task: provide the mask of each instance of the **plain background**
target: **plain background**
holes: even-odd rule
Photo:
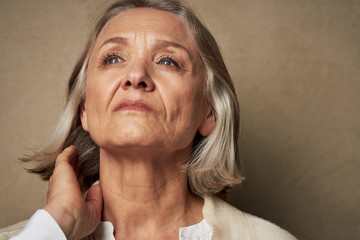
[[[191,4],[215,36],[221,48],[227,65],[235,83],[241,107],[242,134],[240,144],[241,156],[248,180],[230,196],[230,202],[241,209],[276,223],[301,239],[360,239],[360,82],[360,0],[194,0]],[[66,83],[87,35],[89,22],[100,1],[92,0],[31,0],[0,0],[0,111],[0,228],[30,217],[35,210],[42,207],[46,200],[46,184],[37,177],[26,173],[17,159],[31,148],[45,141],[52,131],[63,108]]]

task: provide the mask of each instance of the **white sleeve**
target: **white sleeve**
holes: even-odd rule
[[[24,228],[20,233],[13,237],[8,240],[47,240],[51,239],[52,240],[66,240],[66,237],[62,230],[53,217],[45,210],[41,209],[42,210],[37,210],[27,223]]]

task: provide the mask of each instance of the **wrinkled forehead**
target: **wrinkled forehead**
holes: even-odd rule
[[[195,45],[190,36],[187,24],[183,18],[175,14],[161,10],[150,8],[135,8],[123,12],[114,17],[104,26],[96,40],[95,45],[95,49],[100,47],[106,40],[116,37],[123,37],[131,41],[142,41],[151,42],[159,40],[177,43],[182,45],[195,56],[197,53]]]

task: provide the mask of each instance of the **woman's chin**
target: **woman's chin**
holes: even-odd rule
[[[133,135],[120,136],[116,136],[112,138],[108,139],[100,140],[97,144],[100,148],[109,149],[107,150],[124,151],[142,151],[154,149],[158,149],[162,147],[164,147],[159,140],[160,139],[155,139],[151,137],[148,135],[139,135],[131,134]]]

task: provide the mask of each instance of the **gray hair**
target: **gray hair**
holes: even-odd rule
[[[204,137],[197,133],[195,137],[192,153],[185,168],[188,174],[189,185],[193,192],[200,195],[215,194],[231,188],[243,180],[240,171],[240,165],[238,149],[239,121],[239,107],[233,83],[225,65],[220,51],[214,38],[205,26],[200,22],[191,9],[181,2],[176,0],[118,0],[111,4],[98,18],[92,29],[87,43],[75,67],[69,80],[65,109],[53,134],[44,146],[37,150],[33,155],[24,157],[20,160],[26,161],[35,161],[37,166],[27,171],[39,174],[44,180],[48,180],[52,174],[56,158],[60,152],[68,146],[73,145],[77,148],[78,158],[78,163],[81,167],[81,173],[84,178],[84,189],[90,187],[99,177],[99,148],[92,140],[88,132],[83,130],[80,119],[80,105],[85,99],[86,76],[88,60],[98,36],[105,25],[114,17],[127,10],[137,8],[151,8],[169,12],[181,17],[186,23],[192,40],[206,67],[206,95],[215,120],[215,127],[209,136]]]

